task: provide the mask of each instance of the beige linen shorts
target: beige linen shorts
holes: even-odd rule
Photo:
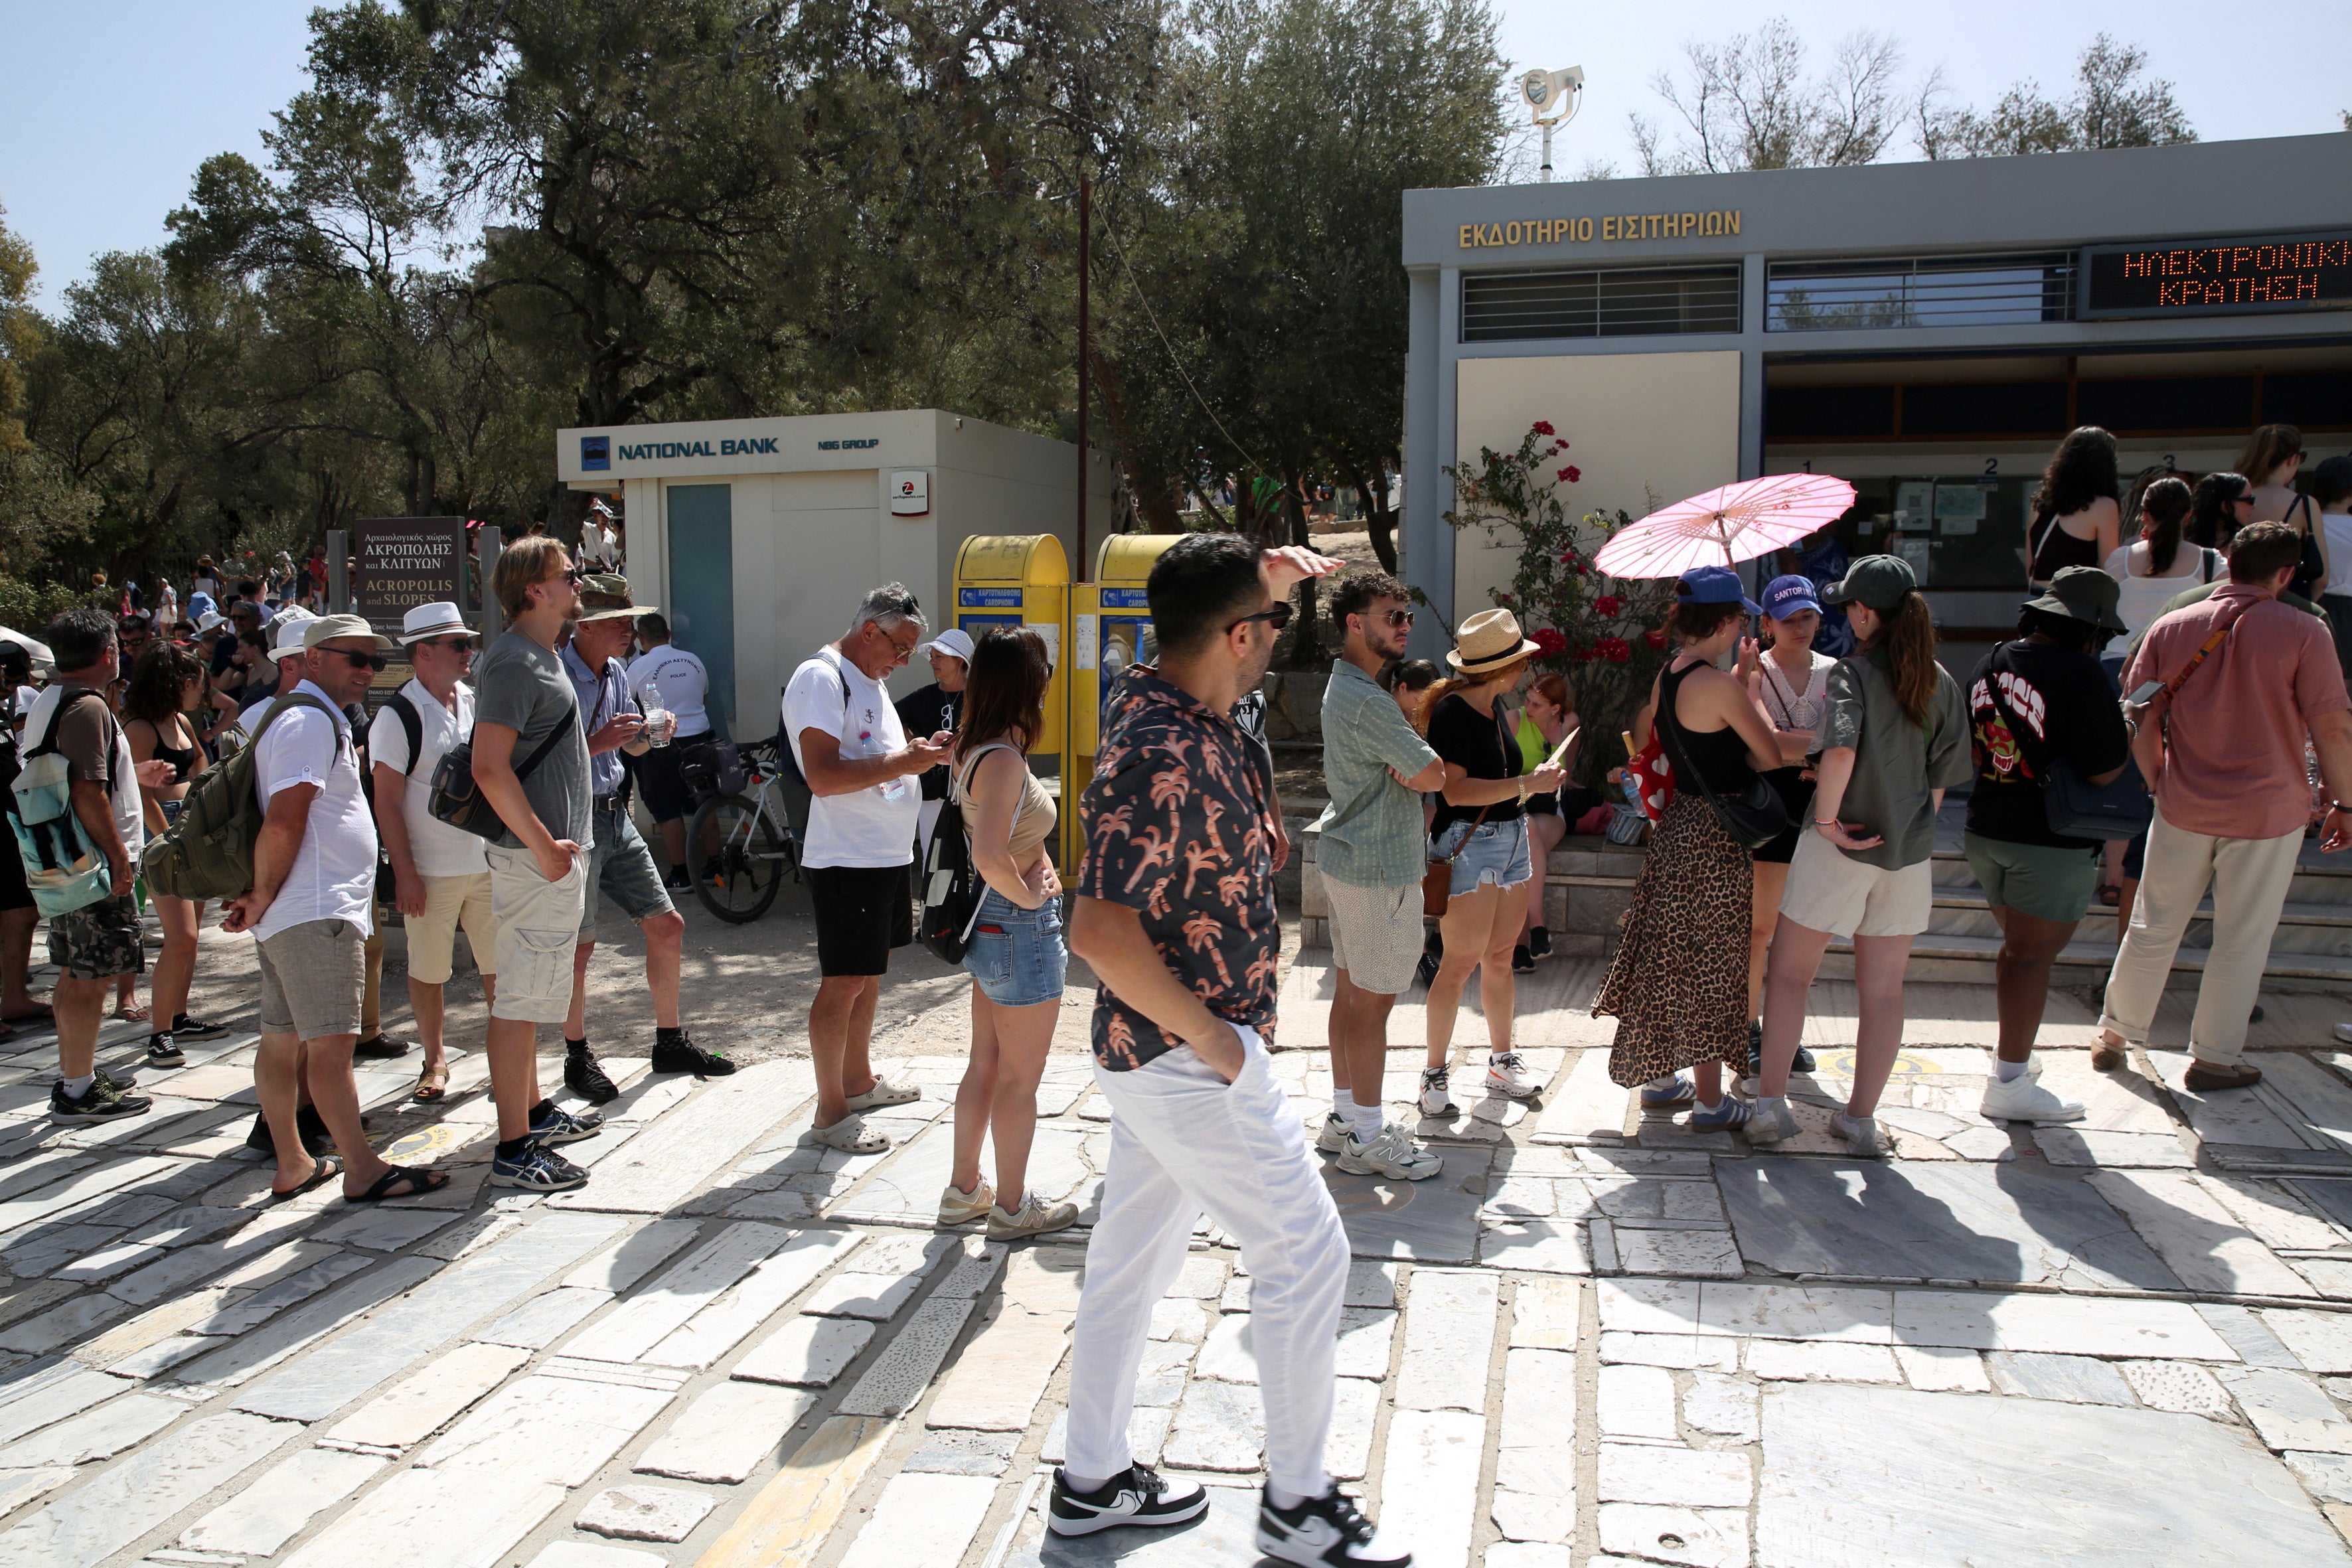
[[[1393,996],[1411,988],[1423,947],[1423,893],[1419,884],[1402,888],[1359,888],[1325,878],[1324,888],[1329,910],[1335,968],[1345,972],[1353,984],[1365,992]]]
[[[488,870],[468,875],[421,878],[427,892],[425,913],[406,921],[408,971],[410,978],[427,984],[445,984],[453,975],[455,934],[462,923],[478,966],[486,978],[498,973],[498,925],[493,910],[492,879]]]
[[[1927,930],[1932,912],[1933,882],[1929,862],[1925,860],[1890,871],[1854,859],[1814,830],[1803,832],[1792,858],[1779,914],[1811,930],[1843,936],[1915,936]]]
[[[492,914],[496,924],[497,990],[491,1016],[512,1021],[561,1024],[568,1015],[572,985],[573,957],[584,895],[590,855],[579,852],[564,878],[551,883],[541,876],[535,858],[528,849],[488,847],[492,890]]]
[[[354,921],[338,919],[301,922],[289,927],[257,943],[261,984],[260,1026],[265,1033],[292,1033],[304,1041],[360,1033],[367,939]]]

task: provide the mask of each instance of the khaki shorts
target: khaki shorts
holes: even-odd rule
[[[488,846],[496,937],[497,994],[490,1013],[495,1018],[536,1023],[562,1023],[568,1015],[572,987],[572,963],[590,859],[585,852],[574,856],[570,871],[559,881],[550,882],[541,875],[536,858],[528,849]]]
[[[498,925],[494,915],[491,876],[486,871],[470,875],[421,878],[427,894],[425,913],[406,921],[408,977],[424,984],[440,985],[453,977],[455,933],[462,923],[478,967],[486,978],[497,974]]]
[[[1894,870],[1883,869],[1854,859],[1814,830],[1801,836],[1793,856],[1779,911],[1781,916],[1815,931],[1853,936],[1915,936],[1927,930],[1932,912],[1933,882],[1929,861],[1923,861]]]
[[[1419,884],[1402,888],[1359,888],[1325,878],[1324,888],[1329,910],[1335,968],[1345,972],[1355,987],[1369,993],[1393,996],[1411,988],[1423,948],[1423,890]]]
[[[339,919],[301,922],[284,929],[257,944],[261,982],[260,1026],[265,1033],[291,1033],[305,1041],[360,1033],[367,939],[355,922]]]

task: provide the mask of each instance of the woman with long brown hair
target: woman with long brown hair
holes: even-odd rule
[[[2306,458],[2299,428],[2292,425],[2273,424],[2260,426],[2252,433],[2235,467],[2249,482],[2252,505],[2246,521],[2283,521],[2295,528],[2303,537],[2303,556],[2289,587],[2293,593],[2315,602],[2324,593],[2331,576],[2324,531],[2318,525],[2320,511],[2313,498],[2298,489],[2296,481]]]
[[[1026,750],[1042,731],[1051,664],[1044,640],[1025,628],[990,631],[974,648],[950,758],[950,804],[958,808],[974,870],[985,884],[962,966],[971,974],[972,1047],[957,1098],[950,1184],[941,1196],[939,1223],[950,1226],[986,1217],[991,1240],[1008,1240],[1067,1228],[1078,1216],[1076,1204],[1045,1204],[1026,1189],[1026,1166],[1035,1131],[1035,1097],[1060,1008],[1067,962],[1059,907],[1062,887],[1046,850],[1057,817],[1054,802],[1027,767]],[[996,1180],[993,1189],[980,1174],[981,1142],[993,1134]]]
[[[2116,440],[2107,430],[2087,425],[2071,432],[2054,451],[2032,501],[2027,540],[2029,579],[2035,587],[2044,586],[2056,571],[2068,565],[2101,565],[2119,544],[2121,526]]]
[[[206,760],[195,715],[209,707],[210,690],[205,664],[194,652],[167,642],[155,642],[139,657],[124,689],[121,705],[122,727],[136,763],[163,760],[173,765],[173,782],[159,787],[141,786],[146,827],[151,839],[173,823],[194,780],[206,769]],[[225,1036],[226,1027],[193,1017],[185,1011],[196,958],[203,903],[155,893],[152,900],[165,937],[152,982],[152,1027],[147,1045],[147,1062],[157,1068],[178,1066],[185,1059],[180,1043]]]
[[[1943,793],[1970,777],[1968,720],[1956,682],[1936,661],[1933,620],[1907,561],[1882,554],[1859,559],[1823,599],[1845,606],[1861,647],[1832,669],[1814,750],[1818,782],[1805,833],[1794,854],[1767,966],[1760,1095],[1747,1133],[1752,1144],[1780,1141],[1800,1130],[1786,1103],[1786,1085],[1803,1025],[1808,991],[1833,933],[1853,935],[1859,1015],[1852,1096],[1830,1129],[1864,1157],[1882,1158],[1890,1151],[1875,1120],[1876,1106],[1899,1049],[1904,1022],[1903,977],[1914,937],[1927,928],[1934,896],[1929,865]]]

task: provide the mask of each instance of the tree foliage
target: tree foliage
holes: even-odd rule
[[[1685,72],[1680,79],[1662,71],[1652,84],[1684,123],[1685,132],[1668,149],[1657,126],[1637,115],[1631,119],[1643,174],[1651,175],[1866,163],[1876,161],[1902,124],[1902,109],[1895,91],[1902,51],[1891,39],[1863,30],[1839,42],[1825,70],[1809,77],[1805,68],[1806,46],[1787,19],[1776,16],[1750,34],[1736,35],[1722,46],[1693,41],[1685,45]]]
[[[2012,85],[1988,112],[1940,105],[1941,78],[1931,77],[1915,106],[1914,118],[1919,150],[1929,159],[2163,145],[2196,141],[2196,133],[2175,100],[2172,83],[2146,78],[2147,51],[2119,42],[2103,31],[2078,57],[2074,91],[2062,100],[2051,100],[2031,79]]]

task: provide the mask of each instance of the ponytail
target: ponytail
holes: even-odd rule
[[[2150,576],[2161,577],[2171,572],[2182,537],[2183,527],[2193,504],[2193,495],[2184,479],[2169,476],[2149,482],[2140,499],[2141,511],[2152,527],[2145,532],[2150,553]]]
[[[1936,697],[1939,672],[1935,655],[1935,633],[1931,612],[1916,589],[1906,591],[1893,610],[1881,614],[1879,629],[1870,645],[1870,651],[1883,654],[1898,706],[1911,723],[1925,730]]]

